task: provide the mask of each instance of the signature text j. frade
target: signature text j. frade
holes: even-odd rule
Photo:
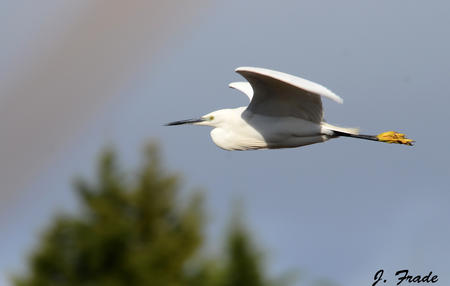
[[[408,270],[404,269],[406,270],[400,270],[395,273],[395,277],[397,281],[396,285],[407,284],[423,284],[434,283],[438,282],[438,275],[433,275],[432,271],[430,271],[428,275],[410,275]],[[385,270],[382,269],[378,270],[374,276],[374,281],[372,285],[373,286],[377,285],[378,283],[378,286],[382,285],[389,281],[386,280],[388,279],[383,278],[384,271]]]

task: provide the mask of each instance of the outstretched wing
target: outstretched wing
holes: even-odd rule
[[[323,86],[318,84],[295,76],[280,72],[267,69],[251,67],[241,67],[236,69],[236,72],[240,74],[248,80],[253,90],[253,96],[247,109],[255,113],[270,116],[289,116],[296,117],[318,123],[322,122],[323,116],[321,95],[340,103],[344,102],[341,98]]]
[[[251,85],[247,82],[233,82],[229,84],[229,87],[232,88],[236,89],[247,95],[250,100],[252,100],[253,94],[253,90]]]

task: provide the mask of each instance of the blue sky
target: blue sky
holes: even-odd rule
[[[160,143],[168,169],[182,172],[187,188],[199,186],[206,190],[210,222],[208,228],[212,248],[222,239],[223,228],[236,198],[244,200],[246,220],[259,244],[268,249],[267,260],[274,274],[290,268],[305,271],[306,279],[325,277],[344,285],[370,285],[377,269],[384,268],[388,278],[397,270],[408,269],[415,274],[438,273],[442,285],[450,283],[449,269],[450,214],[448,130],[450,95],[450,42],[448,35],[450,4],[444,1],[378,1],[369,3],[364,1],[227,1],[208,4],[188,27],[166,40],[166,44],[152,60],[144,53],[119,87],[114,90],[115,96],[102,103],[95,115],[86,120],[67,144],[49,159],[23,190],[21,196],[2,232],[0,266],[4,274],[23,269],[24,254],[36,243],[37,234],[54,212],[76,207],[69,183],[76,174],[91,176],[95,157],[103,146],[112,143],[116,145],[126,166],[134,166],[139,160],[139,151],[147,141],[156,140]],[[332,124],[360,127],[363,133],[374,134],[390,130],[402,131],[417,141],[416,147],[410,147],[342,138],[297,149],[239,152],[228,152],[217,148],[211,141],[208,127],[185,126],[172,129],[161,125],[167,122],[202,115],[221,108],[242,106],[248,104],[245,96],[227,87],[228,83],[242,78],[233,70],[240,66],[256,66],[275,69],[321,83],[344,98],[343,106],[324,99],[325,117]],[[21,43],[34,41],[13,33],[45,20],[34,13],[48,12],[47,25],[60,27],[85,8],[64,6],[57,8],[49,1],[34,12],[24,12],[27,6],[11,5],[22,19],[11,17],[4,20],[16,24],[0,28],[4,38]],[[3,48],[0,58],[14,67],[23,54],[31,53],[32,46],[27,49]]]

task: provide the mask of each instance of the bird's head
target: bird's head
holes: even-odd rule
[[[218,127],[224,120],[222,119],[226,118],[227,114],[226,110],[218,110],[205,115],[198,118],[182,120],[171,122],[166,124],[166,126],[170,126],[188,124],[201,125],[205,126]]]

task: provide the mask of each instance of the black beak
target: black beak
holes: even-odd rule
[[[199,118],[195,119],[191,119],[176,121],[165,124],[165,126],[172,126],[177,125],[190,124],[197,123],[205,121],[206,120],[202,118]]]

